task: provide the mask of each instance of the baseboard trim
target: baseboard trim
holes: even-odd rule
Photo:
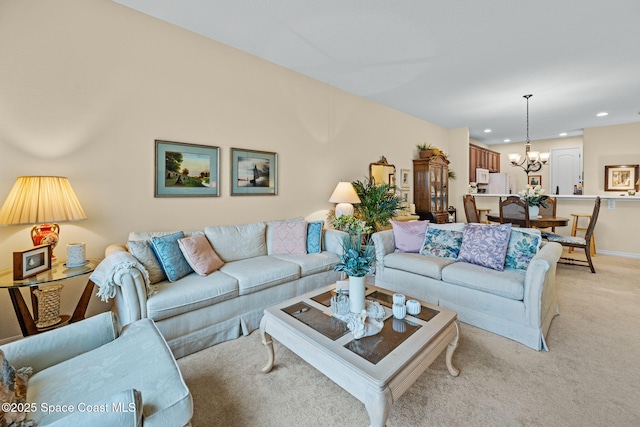
[[[640,259],[640,254],[636,253],[633,253],[614,251],[597,249],[597,254],[601,254],[608,255],[623,257],[628,258]]]

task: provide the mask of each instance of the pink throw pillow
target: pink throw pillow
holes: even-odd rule
[[[298,221],[294,222],[285,222],[277,223],[274,227],[272,254],[306,254],[307,224],[305,221]]]
[[[224,263],[213,249],[206,236],[202,234],[197,234],[189,237],[178,239],[178,244],[187,262],[196,273],[201,276],[205,276],[217,270],[222,267]]]
[[[404,222],[391,220],[394,237],[396,252],[402,252],[419,253],[425,241],[425,236],[429,221],[414,221]]]

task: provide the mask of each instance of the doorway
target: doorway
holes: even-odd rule
[[[574,186],[578,186],[583,185],[583,174],[582,147],[569,147],[567,148],[558,148],[550,150],[550,187],[549,192],[553,194],[568,195],[574,194]]]

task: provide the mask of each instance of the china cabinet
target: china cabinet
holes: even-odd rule
[[[414,203],[416,207],[416,213],[423,220],[427,219],[433,222],[440,223],[448,223],[448,167],[449,161],[442,155],[436,155],[426,159],[417,159],[413,161],[414,165]]]

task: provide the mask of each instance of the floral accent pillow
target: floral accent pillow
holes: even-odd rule
[[[307,225],[307,253],[311,254],[316,253],[320,253],[322,250],[322,233],[324,222],[322,221],[316,221],[314,222],[309,222]]]
[[[5,426],[29,426],[34,425],[33,422],[25,421],[27,414],[25,411],[6,411],[11,408],[5,408],[5,404],[24,404],[26,401],[28,377],[33,373],[31,367],[16,369],[5,359],[4,352],[0,349],[0,400],[3,404],[0,413],[0,425]],[[21,406],[19,405],[15,408],[17,409]]]
[[[307,246],[307,225],[306,221],[298,221],[296,222],[282,222],[275,224],[274,229],[272,254],[307,254],[306,244]]]
[[[401,252],[418,253],[422,248],[425,238],[425,234],[430,221],[414,221],[404,222],[391,220],[392,228],[394,236],[395,248],[397,252]]]
[[[434,227],[429,226],[426,231],[424,243],[420,252],[421,255],[457,259],[459,253],[463,237],[463,232],[453,230],[433,228]]]
[[[515,269],[526,270],[531,260],[538,252],[541,246],[542,238],[540,230],[534,229],[525,229],[519,230],[514,228],[512,229],[507,250],[505,268],[511,268]]]
[[[458,261],[467,262],[500,271],[504,270],[506,254],[511,232],[511,223],[497,225],[477,224],[466,224],[464,229],[462,243],[459,254]]]

